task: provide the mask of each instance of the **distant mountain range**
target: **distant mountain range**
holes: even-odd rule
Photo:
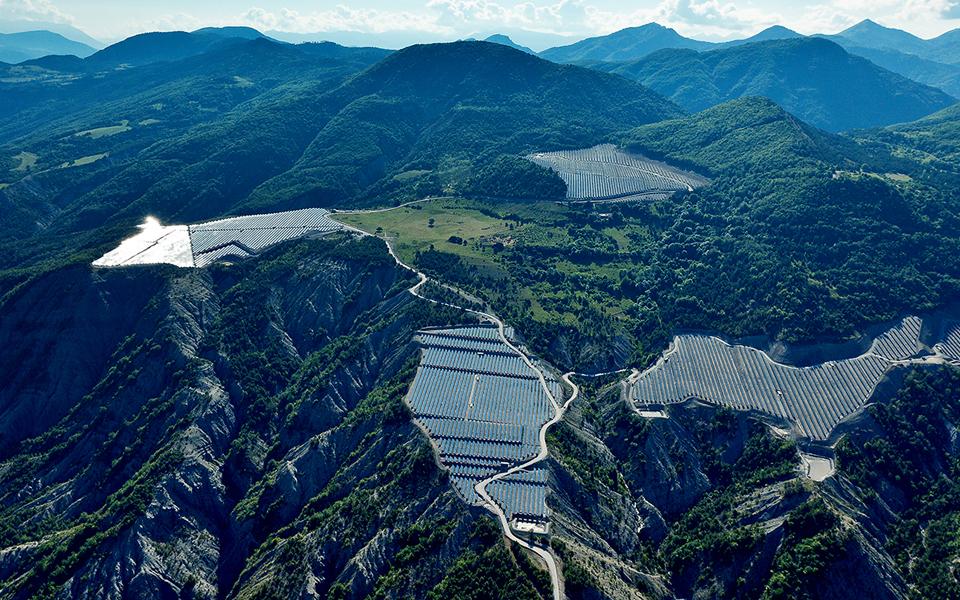
[[[37,21],[17,19],[8,19],[0,18],[0,33],[18,33],[32,31],[47,31],[56,33],[70,40],[82,43],[95,49],[102,49],[106,44],[82,31],[68,24],[46,21]]]
[[[58,214],[57,227],[125,218],[147,206],[161,217],[193,220],[228,210],[248,212],[268,210],[279,205],[325,206],[369,202],[413,188],[422,193],[439,193],[446,187],[463,185],[465,175],[505,154],[516,156],[542,149],[591,146],[623,129],[682,115],[678,106],[634,81],[589,69],[559,65],[500,44],[472,42],[414,46],[397,52],[322,44],[289,45],[263,38],[211,41],[212,32],[140,35],[85,59],[33,61],[37,80],[0,87],[0,103],[9,109],[0,118],[0,156],[16,156],[25,149],[39,158],[30,163],[29,180],[44,180],[54,189],[86,184],[58,167],[79,158],[109,155],[109,159],[86,170],[104,177],[90,189],[71,192],[78,200],[53,208],[25,182],[2,189],[8,203],[0,208],[0,223],[36,223],[50,209]],[[196,54],[173,61],[156,60],[173,43]],[[124,179],[124,194],[114,194],[116,177]],[[63,85],[60,68],[67,69],[69,85]],[[102,67],[121,64],[138,66],[118,69]]]
[[[887,50],[916,55],[926,59],[949,64],[960,64],[960,30],[953,30],[935,38],[925,40],[907,32],[882,26],[870,20],[865,20],[835,35],[823,36],[849,47]]]
[[[190,32],[159,32],[139,34],[107,47],[90,57],[90,63],[97,66],[136,66],[158,62],[174,61],[203,53],[218,45],[229,44],[257,39],[270,39],[255,29],[243,27],[227,27],[225,28],[205,28]]]
[[[661,49],[683,49],[706,50],[746,44],[756,42],[807,37],[784,26],[772,26],[748,38],[723,42],[709,42],[685,37],[673,29],[653,22],[645,25],[623,29],[607,35],[589,38],[568,45],[551,48],[539,53],[545,58],[559,62],[575,62],[598,61],[612,62],[636,60]],[[829,39],[848,48],[895,51],[904,54],[910,54],[933,61],[949,64],[960,64],[960,29],[951,31],[930,40],[925,40],[907,32],[882,26],[870,20],[865,20],[837,34],[819,34],[809,37],[821,37]]]
[[[533,49],[553,45],[538,55],[555,62],[586,64],[602,62],[634,62],[662,49],[716,50],[759,42],[800,38],[802,34],[782,26],[773,26],[747,38],[723,42],[709,42],[685,37],[673,29],[654,23],[625,29],[610,34],[567,43],[572,38],[508,28],[496,33],[475,34],[468,39],[481,39],[509,46],[528,53],[536,53]],[[914,80],[940,89],[955,97],[960,97],[960,29],[926,41],[905,31],[884,27],[869,19],[836,34],[810,36],[826,38],[844,47],[848,52],[865,58],[884,68]],[[375,34],[331,31],[314,33],[297,33],[274,31],[263,33],[247,27],[202,28],[192,33],[210,37],[185,37],[184,32],[149,33],[137,35],[117,43],[123,50],[106,52],[101,59],[106,65],[115,62],[111,55],[126,54],[135,59],[127,64],[177,59],[197,54],[217,41],[217,37],[246,39],[265,37],[289,43],[329,41],[348,46],[363,47],[401,48],[423,42],[422,32],[406,32]],[[47,31],[31,31],[0,38],[0,62],[17,63],[52,54],[85,57],[104,46],[75,28],[63,24],[0,21],[0,32],[21,32],[28,27]],[[157,52],[152,56],[136,56],[138,45],[146,53],[149,45]]]
[[[589,38],[567,46],[552,48],[541,53],[542,57],[552,61],[569,63],[593,61],[618,62],[636,60],[663,48],[681,48],[697,50],[710,49],[714,44],[684,37],[674,30],[654,23],[642,26],[624,29],[605,36]]]
[[[866,20],[837,34],[810,36],[829,39],[853,54],[864,57],[882,67],[916,81],[936,87],[956,97],[960,97],[960,30],[955,30],[929,40],[924,40],[905,31],[884,27],[870,20]],[[634,62],[663,49],[715,50],[758,42],[801,38],[806,36],[782,26],[770,27],[749,38],[724,42],[708,42],[684,37],[674,30],[655,23],[626,29],[604,36],[591,38],[569,45],[551,48],[541,53],[544,58],[565,63]]]
[[[71,40],[59,34],[48,31],[39,30],[14,33],[0,33],[0,62],[11,63],[17,63],[49,55],[72,55],[80,57],[86,57],[97,51],[89,45]]]
[[[495,34],[486,38],[484,41],[504,45],[516,49],[529,54],[536,54],[533,50],[525,46],[516,43],[508,36],[500,34]]]
[[[787,110],[817,127],[833,131],[879,126],[916,119],[956,103],[955,99],[942,91],[916,82],[877,66],[866,59],[851,54],[827,39],[798,37],[794,39],[766,41],[740,45],[731,45],[703,52],[681,49],[664,49],[630,63],[599,63],[596,67],[635,79],[693,112],[743,96],[760,96],[772,99]]]

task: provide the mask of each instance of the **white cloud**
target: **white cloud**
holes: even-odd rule
[[[585,0],[568,0],[511,2],[507,0],[426,0],[422,11],[396,11],[373,9],[356,9],[341,5],[315,12],[300,12],[288,9],[268,10],[256,6],[240,15],[240,22],[264,29],[297,32],[352,31],[378,33],[389,31],[410,30],[446,35],[463,35],[477,30],[518,29],[566,35],[590,35],[605,34],[625,27],[639,25],[654,21],[677,28],[684,34],[726,37],[752,31],[776,22],[780,16],[751,8],[741,8],[736,2],[721,0],[663,0],[655,6],[627,11],[603,10]]]
[[[47,0],[0,0],[0,19],[15,21],[21,20],[50,22],[67,24],[72,21],[71,17],[61,11]]]
[[[520,2],[506,5],[490,0],[428,0],[427,8],[433,10],[437,18],[437,23],[444,27],[460,30],[465,29],[522,28],[534,31],[568,34],[589,32],[589,24],[598,10],[580,0],[559,0],[553,3]]]
[[[754,8],[744,8],[734,2],[726,2],[719,0],[664,0],[656,6],[624,12],[592,10],[589,25],[596,33],[608,33],[622,28],[654,22],[677,29],[681,34],[711,38],[724,38],[754,33],[763,28],[780,22],[782,16],[768,11],[761,11]]]
[[[375,9],[355,9],[342,5],[337,5],[331,9],[308,13],[304,13],[285,8],[275,11],[271,11],[256,7],[249,9],[239,17],[241,22],[260,29],[304,33],[332,31],[350,31],[380,33],[388,31],[409,30],[438,33],[444,32],[435,19],[426,14],[403,11],[386,11]]]

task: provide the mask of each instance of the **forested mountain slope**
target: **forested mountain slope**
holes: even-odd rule
[[[458,183],[458,170],[493,159],[502,154],[522,154],[536,149],[586,146],[632,123],[648,123],[681,114],[674,105],[641,86],[576,67],[560,66],[495,43],[466,42],[444,45],[415,46],[396,53],[331,93],[325,101],[338,111],[317,134],[299,160],[287,172],[262,184],[242,206],[249,208],[304,203],[328,205],[392,193],[399,183],[387,176],[417,170],[428,170],[435,178],[424,182],[423,191],[438,193],[442,184]]]
[[[452,598],[476,585],[508,599],[543,596],[543,584],[525,558],[506,549],[492,521],[460,502],[435,462],[428,442],[412,424],[402,399],[413,372],[412,334],[419,326],[444,324],[463,316],[416,301],[405,291],[410,282],[378,240],[332,239],[293,243],[243,266],[188,271],[161,267],[91,272],[86,266],[57,269],[23,288],[5,304],[0,332],[6,357],[0,396],[0,420],[4,434],[0,448],[0,598],[28,598],[50,594],[74,597],[291,597],[307,586],[320,597],[424,597],[433,588]]]
[[[684,37],[674,30],[655,23],[651,23],[642,26],[623,29],[608,35],[589,38],[570,45],[551,48],[539,54],[544,58],[558,62],[570,63],[589,61],[607,61],[616,62],[636,60],[658,50],[666,48],[684,48],[700,50],[709,48],[714,44]]]
[[[645,368],[661,355],[675,331],[696,329],[782,348],[795,342],[851,342],[884,320],[949,306],[960,297],[957,110],[949,107],[921,120],[841,136],[818,128],[766,98],[737,97],[692,115],[635,80],[549,62],[502,45],[480,42],[416,46],[397,52],[229,38],[174,61],[137,50],[145,64],[119,69],[71,59],[47,59],[6,69],[0,96],[13,110],[0,121],[0,597],[432,598],[547,598],[553,592],[542,568],[502,536],[490,516],[461,502],[403,402],[418,361],[412,334],[421,326],[463,324],[474,317],[406,293],[418,278],[398,266],[380,239],[341,234],[284,243],[250,259],[193,270],[163,265],[94,270],[89,263],[126,237],[146,214],[181,224],[227,215],[313,206],[362,207],[444,195],[390,211],[333,215],[392,241],[398,256],[440,282],[463,287],[473,304],[500,315],[529,349],[562,372]],[[584,386],[572,413],[547,435],[552,544],[569,598],[713,598],[953,597],[956,548],[940,534],[956,523],[956,375],[947,367],[912,375],[901,396],[856,417],[835,477],[820,483],[798,476],[798,446],[751,416],[688,403],[667,408],[668,420],[642,417],[620,398],[619,377],[572,377]],[[710,178],[707,186],[634,204],[558,204],[563,182],[521,157],[530,152],[587,147],[604,141]],[[721,51],[750,53],[763,44],[809,44],[802,41],[755,43]],[[867,67],[872,83],[900,81]],[[425,286],[449,300],[452,290]]]
[[[536,149],[585,146],[600,141],[618,130],[681,114],[678,108],[646,88],[618,77],[551,63],[498,44],[474,42],[412,47],[396,53],[338,86],[340,80],[376,55],[372,51],[326,46],[290,47],[256,39],[174,63],[111,73],[112,85],[94,77],[81,79],[80,98],[76,100],[61,87],[38,84],[46,100],[41,109],[20,85],[7,88],[14,103],[22,102],[22,112],[0,124],[9,130],[4,146],[7,185],[1,190],[0,220],[6,235],[21,235],[44,228],[64,232],[91,228],[108,220],[132,222],[151,212],[165,219],[198,220],[230,212],[331,205],[420,196],[462,186],[474,168],[507,153],[520,154]],[[63,104],[80,106],[90,97],[89,111],[47,124],[32,134],[22,124]],[[153,75],[172,78],[168,85],[150,85]],[[190,85],[194,77],[204,79],[201,86]],[[103,93],[113,100],[104,105]]]
[[[771,99],[802,119],[818,127],[833,131],[884,125],[917,119],[953,104],[957,100],[940,91],[917,83],[879,67],[864,59],[850,54],[834,43],[817,38],[768,41],[705,52],[685,50],[663,50],[636,62],[620,65],[599,65],[604,69],[631,77],[675,101],[688,110],[697,111],[737,97],[763,96]]]

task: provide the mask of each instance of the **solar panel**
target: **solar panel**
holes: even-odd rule
[[[639,376],[630,388],[629,396],[637,405],[678,403],[694,398],[739,410],[756,410],[796,423],[801,431],[812,439],[824,441],[841,421],[864,406],[894,362],[914,357],[920,349],[919,338],[922,323],[919,318],[909,317],[877,338],[868,353],[854,358],[801,368],[772,362],[762,351],[744,346],[730,345],[716,337],[688,334],[677,336],[673,342],[676,352]]]
[[[514,350],[502,342],[495,327],[473,326],[421,330],[415,337],[422,347],[420,367],[409,392],[408,401],[417,420],[437,445],[442,463],[451,468],[451,484],[467,502],[480,503],[473,487],[479,481],[535,457],[539,452],[539,430],[553,415],[552,403],[537,375]],[[512,493],[511,507],[519,506],[528,512],[539,505],[526,489],[525,475],[503,487]],[[547,378],[549,390],[561,390],[560,383],[552,375]],[[543,509],[536,508],[535,514],[545,518],[545,503]],[[545,479],[538,484],[545,496]]]

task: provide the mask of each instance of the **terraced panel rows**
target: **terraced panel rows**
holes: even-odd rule
[[[949,360],[954,361],[960,361],[960,323],[953,322],[946,325],[943,337],[935,346],[935,350]]]
[[[672,350],[633,383],[629,392],[631,400],[638,405],[678,403],[693,398],[739,410],[755,410],[787,420],[797,425],[800,432],[815,440],[825,440],[840,422],[866,404],[893,362],[914,356],[919,349],[920,320],[912,316],[876,339],[869,352],[856,358],[800,368],[774,362],[764,352],[750,347],[728,344],[718,338],[701,335],[681,335],[674,338]]]
[[[245,258],[253,256],[278,243],[308,235],[325,234],[343,228],[340,224],[329,218],[329,212],[322,209],[306,209],[277,213],[236,217],[192,225],[163,226],[154,218],[148,217],[140,227],[140,232],[121,242],[116,248],[93,262],[94,266],[113,267],[146,264],[171,264],[182,267],[203,267],[224,258]]]
[[[517,519],[535,522],[546,522],[548,516],[546,504],[547,475],[545,469],[535,468],[525,472],[519,472],[504,479],[491,482],[487,488],[489,495],[503,508],[508,520]]]
[[[255,254],[275,244],[314,233],[327,233],[341,228],[340,224],[329,218],[329,212],[322,209],[306,209],[294,211],[230,218],[189,226],[190,239],[195,263],[199,268],[226,256],[247,257]]]
[[[626,153],[610,143],[586,149],[532,154],[527,159],[557,172],[567,185],[567,200],[597,200],[621,198],[637,195],[671,193],[683,190],[689,190],[706,185],[708,180],[694,173],[684,171],[661,162]]]
[[[408,396],[408,401],[418,422],[438,447],[441,461],[451,468],[451,483],[468,502],[480,503],[474,489],[476,483],[539,454],[539,429],[553,414],[552,405],[537,376],[514,351],[500,340],[496,329],[491,327],[461,327],[418,331],[417,340],[422,346],[421,363]],[[522,473],[489,485],[487,490],[508,516],[517,515],[528,520],[546,520],[545,477]],[[560,394],[560,382],[551,376],[546,379],[553,393]]]
[[[912,316],[905,319],[897,326],[877,337],[871,346],[871,352],[892,361],[905,360],[915,356],[921,349],[919,340],[922,323],[920,318]]]

